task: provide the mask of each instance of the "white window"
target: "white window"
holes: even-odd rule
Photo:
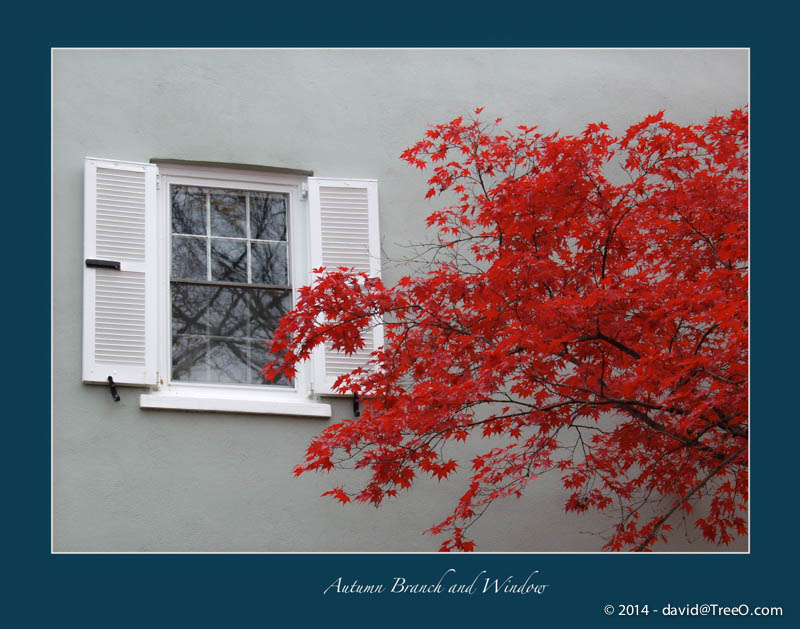
[[[155,165],[87,158],[85,183],[84,382],[149,385],[150,391],[139,396],[141,407],[197,410],[330,416],[330,407],[320,396],[331,395],[335,376],[360,364],[383,341],[379,326],[369,337],[366,351],[348,357],[321,347],[294,377],[265,382],[259,371],[271,359],[267,345],[281,317],[295,305],[299,288],[311,282],[311,269],[321,266],[348,266],[376,275],[380,273],[377,220],[377,187],[375,181],[314,178],[300,171],[159,160]]]

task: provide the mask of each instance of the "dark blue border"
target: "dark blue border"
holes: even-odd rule
[[[647,9],[641,2],[607,12],[604,5],[517,9],[490,4],[446,7],[368,4],[359,9],[331,4],[321,7],[265,7],[256,13],[193,5],[188,9],[130,3],[119,17],[106,15],[108,5],[65,5],[8,11],[4,57],[11,65],[6,75],[7,141],[6,191],[13,190],[7,212],[5,276],[12,282],[9,302],[25,332],[6,329],[5,383],[7,392],[6,487],[4,522],[13,530],[6,536],[7,574],[13,581],[7,612],[16,612],[27,626],[37,626],[50,616],[62,626],[99,627],[189,625],[340,626],[446,626],[467,621],[471,624],[586,626],[586,622],[617,625],[624,620],[603,615],[603,605],[625,603],[783,605],[784,616],[751,623],[773,627],[797,616],[794,592],[795,473],[788,463],[796,459],[793,426],[797,419],[788,359],[796,352],[796,150],[787,150],[797,135],[794,123],[796,70],[787,63],[796,51],[789,49],[788,17],[773,13],[764,28],[730,2],[720,6],[669,4]],[[49,232],[50,46],[194,46],[749,46],[751,55],[753,157],[752,188],[752,405],[755,441],[752,448],[752,551],[751,555],[654,556],[558,555],[421,555],[97,556],[50,555],[50,255],[43,245]],[[390,583],[395,575],[427,583],[451,566],[464,576],[486,571],[494,576],[525,575],[536,569],[550,588],[543,596],[323,596],[322,590],[339,575],[365,583]],[[753,619],[707,618],[701,622],[749,624]],[[652,616],[627,621],[632,627],[657,622]]]

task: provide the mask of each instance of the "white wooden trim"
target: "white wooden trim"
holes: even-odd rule
[[[181,391],[169,390],[140,394],[140,408],[220,412],[318,417],[331,418],[331,405],[324,403],[314,402],[307,399],[288,399],[276,396],[244,394],[244,392],[236,392],[223,395],[219,392]]]
[[[166,163],[159,166],[159,172],[163,175],[181,177],[186,179],[195,180],[191,185],[204,186],[209,184],[199,182],[216,179],[228,183],[224,184],[230,187],[230,182],[246,182],[247,186],[254,184],[258,186],[265,186],[284,185],[294,187],[308,178],[304,175],[255,170],[208,166],[195,166],[188,164],[174,164]]]
[[[310,392],[310,361],[299,365],[293,387],[281,387],[264,385],[231,385],[211,383],[171,382],[171,351],[170,254],[171,226],[169,188],[172,183],[213,188],[218,187],[282,193],[289,195],[289,210],[287,218],[288,239],[290,252],[289,268],[292,286],[292,306],[296,304],[300,287],[310,282],[310,267],[308,237],[308,207],[301,191],[307,177],[288,174],[178,165],[163,165],[160,170],[161,179],[158,196],[158,294],[162,296],[158,319],[159,347],[159,381],[157,391],[141,395],[140,404],[141,408],[168,408],[190,410],[326,417],[331,416],[330,405],[313,401]]]

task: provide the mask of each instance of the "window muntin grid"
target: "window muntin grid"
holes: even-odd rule
[[[285,377],[265,384],[258,371],[272,358],[264,344],[272,337],[280,319],[292,306],[289,246],[289,195],[285,193],[172,184],[169,193],[171,212],[171,281],[172,381],[191,382],[293,386]]]

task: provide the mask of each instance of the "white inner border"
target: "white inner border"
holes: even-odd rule
[[[552,47],[499,46],[493,47],[468,46],[454,47],[409,46],[337,47],[330,46],[282,47],[155,47],[151,48],[128,46],[55,46],[50,48],[50,92],[51,96],[50,127],[50,200],[51,204],[50,235],[51,274],[50,281],[50,338],[54,339],[54,288],[52,271],[54,247],[54,111],[53,98],[54,77],[53,56],[56,51],[73,50],[105,51],[110,50],[148,51],[155,50],[188,50],[192,51],[223,50],[358,50],[411,50],[418,51],[435,50],[483,50],[562,51],[566,52],[583,51],[629,51],[742,50],[747,51],[747,67],[748,71],[747,102],[751,117],[748,129],[751,139],[752,114],[750,80],[750,46],[608,46],[578,47],[574,46]],[[311,554],[344,555],[366,554],[370,555],[439,555],[438,551],[385,551],[381,552],[363,551],[58,551],[54,550],[54,493],[53,489],[54,469],[52,464],[54,451],[53,425],[54,415],[54,388],[50,386],[50,432],[51,488],[50,549],[51,555],[133,554],[241,555]],[[748,446],[748,460],[749,466],[748,491],[750,502],[748,516],[748,551],[654,551],[647,553],[588,551],[476,551],[474,555],[615,555],[629,557],[643,557],[657,555],[686,555],[703,556],[750,555],[752,547],[752,481],[753,467],[751,455],[751,441]],[[51,340],[50,355],[50,374],[52,382],[54,367],[54,345]],[[750,217],[748,212],[748,258],[752,268],[752,258],[750,248]],[[748,340],[748,353],[751,349],[752,327],[752,313],[750,313],[750,334]],[[748,411],[751,416],[752,398],[748,395]],[[748,379],[751,373],[751,361],[748,361]],[[748,166],[752,161],[752,148]],[[750,290],[751,282],[750,277],[747,284]]]

